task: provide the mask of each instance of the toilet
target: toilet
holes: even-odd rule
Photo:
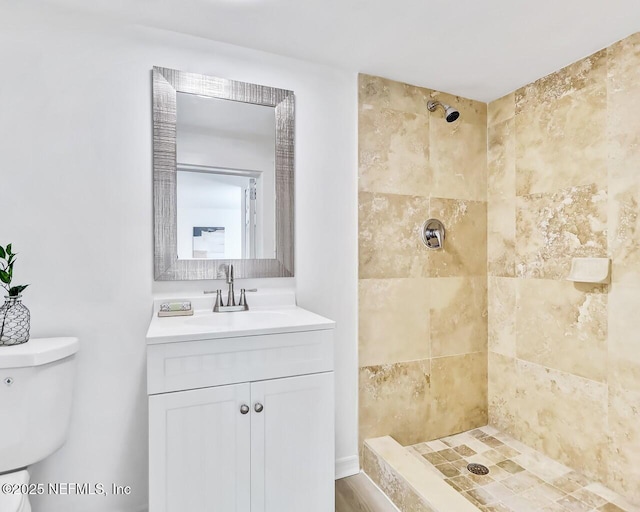
[[[79,347],[78,338],[34,338],[26,343],[14,346],[0,346],[0,444],[0,485],[7,484],[25,485],[29,483],[28,467],[54,453],[64,444],[68,431],[74,387],[76,353]],[[0,512],[31,512],[28,495],[0,493]]]

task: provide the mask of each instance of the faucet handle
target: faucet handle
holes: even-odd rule
[[[220,308],[224,306],[222,298],[222,290],[216,290],[216,297],[213,309],[214,313],[215,312],[219,311]]]
[[[434,219],[428,219],[423,225],[421,231],[422,241],[427,248],[433,250],[444,249],[445,237],[445,228],[441,221]]]
[[[240,290],[242,291],[241,292],[238,306],[247,306],[246,297],[246,293],[245,295],[246,290],[244,288]]]
[[[219,303],[220,306],[223,306],[222,291],[223,290],[220,289],[216,290],[216,303]]]
[[[440,230],[436,229],[437,230],[433,230],[433,234],[434,234],[437,240],[439,249],[440,248],[443,248],[443,244],[442,233]]]

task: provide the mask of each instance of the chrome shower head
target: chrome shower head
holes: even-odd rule
[[[459,111],[452,107],[446,104],[440,102],[431,100],[427,103],[427,107],[430,112],[434,112],[438,107],[442,107],[445,113],[445,117],[446,121],[450,123],[456,121],[460,115]]]

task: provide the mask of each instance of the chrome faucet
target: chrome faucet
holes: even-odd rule
[[[235,300],[234,285],[234,273],[233,266],[231,263],[228,267],[227,272],[228,295],[227,302],[227,306],[236,306]]]
[[[222,290],[216,290],[216,297],[213,309],[213,312],[222,312],[245,311],[249,309],[249,307],[246,301],[246,290],[241,288],[241,293],[240,295],[239,302],[236,306],[234,287],[234,272],[233,265],[230,264],[226,269],[226,281],[228,285],[227,303],[225,306],[222,299]]]

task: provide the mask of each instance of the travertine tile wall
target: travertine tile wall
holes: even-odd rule
[[[640,274],[640,33],[488,105],[488,246],[489,374],[489,421],[527,444],[640,502]],[[572,256],[611,256],[613,284],[600,286],[565,282]]]
[[[359,284],[360,439],[390,435],[404,446],[481,426],[487,423],[486,184],[486,104],[371,76],[360,75],[359,83]],[[423,222],[431,217],[440,218],[447,230],[446,251],[428,251],[421,242],[420,231]],[[456,106],[462,113],[460,120],[452,124],[446,123],[441,112],[429,113],[425,105],[430,98],[436,98]]]

